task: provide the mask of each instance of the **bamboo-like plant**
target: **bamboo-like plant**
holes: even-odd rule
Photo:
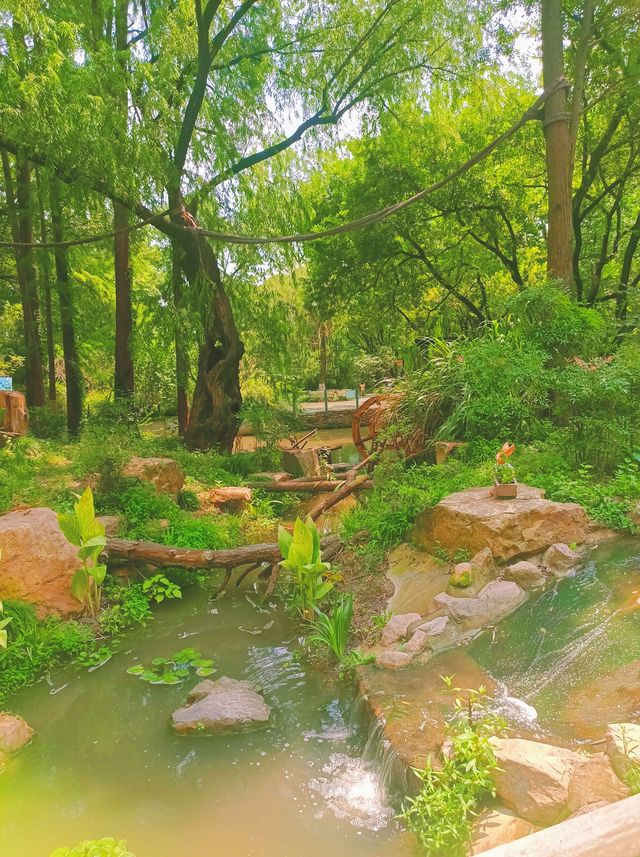
[[[295,522],[292,534],[282,527],[279,528],[278,541],[283,558],[280,563],[281,567],[291,572],[294,584],[293,593],[293,605],[305,619],[312,620],[317,604],[333,589],[333,583],[324,577],[329,568],[329,564],[322,561],[320,546],[320,538],[315,524],[309,516],[304,523],[299,517]]]
[[[106,565],[99,563],[99,557],[106,544],[105,528],[96,518],[92,491],[88,486],[74,507],[74,513],[58,513],[58,523],[66,539],[78,549],[78,554],[83,566],[73,574],[71,586],[73,596],[82,603],[90,614],[95,617],[99,611],[100,606],[102,585],[106,574]]]

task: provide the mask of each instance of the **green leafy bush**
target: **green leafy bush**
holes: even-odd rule
[[[104,839],[87,841],[81,843],[72,848],[64,847],[56,849],[49,857],[135,857],[135,855],[127,849],[126,841],[117,841],[111,838],[102,838]]]
[[[283,568],[290,572],[293,585],[292,596],[293,607],[306,619],[311,619],[319,603],[333,589],[333,583],[325,578],[330,566],[321,560],[320,538],[316,525],[309,516],[304,522],[299,517],[294,523],[293,535],[282,527],[279,528],[278,541],[283,558],[280,564]]]
[[[484,689],[464,691],[468,700],[456,699],[456,717],[447,727],[448,749],[441,768],[437,769],[430,764],[423,770],[415,770],[421,782],[419,793],[405,803],[401,816],[408,827],[416,836],[420,846],[428,857],[465,857],[472,838],[471,820],[480,801],[495,794],[491,773],[498,766],[489,739],[504,727],[503,721],[488,712]]]
[[[58,513],[58,523],[63,534],[70,543],[78,548],[78,556],[83,565],[73,575],[71,585],[72,593],[76,599],[82,603],[92,616],[96,616],[100,608],[101,592],[107,569],[105,564],[99,563],[99,557],[106,544],[105,529],[103,524],[96,519],[91,488],[87,487],[75,506],[73,513]]]

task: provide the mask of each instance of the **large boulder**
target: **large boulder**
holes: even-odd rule
[[[307,448],[303,449],[299,449],[283,450],[281,458],[283,469],[293,477],[320,477],[322,473],[321,465],[318,450],[314,448]]]
[[[419,515],[412,533],[412,541],[427,548],[438,546],[452,552],[462,547],[474,553],[488,546],[496,560],[504,561],[537,553],[556,543],[583,543],[588,534],[588,520],[583,507],[572,503],[558,503],[543,499],[543,490],[519,484],[517,497],[513,499],[500,499],[490,496],[488,488],[474,488],[449,495],[436,505],[425,510]]]
[[[475,598],[466,598],[454,597],[444,592],[434,598],[434,605],[447,611],[448,616],[464,630],[471,630],[481,628],[495,623],[516,609],[526,598],[525,594],[515,582],[500,580],[489,582]]]
[[[410,664],[416,652],[393,650],[383,650],[377,654],[375,662],[377,666],[383,669],[397,670],[402,669]]]
[[[71,581],[74,573],[81,565],[76,548],[68,542],[60,530],[55,511],[45,508],[36,508],[12,512],[0,517],[0,599],[14,599],[34,604],[40,618],[48,615],[69,616],[77,615],[83,607],[71,594]]]
[[[485,810],[476,820],[473,827],[472,855],[476,855],[488,850],[521,838],[537,831],[537,827],[530,822],[515,815],[504,809],[493,808]]]
[[[262,725],[268,721],[270,714],[270,708],[249,682],[235,680],[228,677],[221,677],[215,681],[205,680],[198,684],[188,695],[186,705],[172,713],[172,728],[179,734],[213,734],[231,731],[239,731]]]
[[[567,544],[562,543],[558,543],[550,546],[544,554],[542,559],[542,563],[548,573],[552,574],[556,577],[561,577],[565,576],[578,567],[582,561],[581,555],[571,549]]]
[[[503,574],[503,579],[517,583],[523,589],[528,590],[538,588],[544,585],[546,581],[546,576],[543,569],[538,565],[532,562],[526,560],[522,560],[507,567]]]
[[[606,752],[617,775],[622,778],[626,776],[631,766],[640,767],[640,724],[634,723],[616,723],[608,726],[605,736]]]
[[[136,479],[154,485],[157,492],[162,492],[176,496],[184,484],[184,473],[178,463],[172,459],[159,457],[145,458],[134,456],[126,464],[122,472],[123,476]]]
[[[415,625],[421,621],[421,617],[419,613],[414,612],[391,616],[385,626],[382,633],[380,642],[382,646],[388,646],[403,640],[408,636],[411,626]]]
[[[545,825],[553,824],[569,814],[568,805],[571,776],[576,767],[583,763],[585,757],[571,750],[524,739],[510,739],[492,738],[491,741],[498,764],[492,775],[497,794],[502,802],[520,816],[536,824]]]
[[[616,776],[607,757],[601,753],[588,756],[569,749],[523,739],[508,739],[492,738],[491,741],[498,764],[492,775],[498,796],[503,803],[519,815],[535,824],[544,826],[556,823],[569,815],[580,814],[627,797],[630,792]]]
[[[0,756],[13,754],[30,742],[34,734],[34,730],[26,722],[22,717],[4,712],[0,712]]]

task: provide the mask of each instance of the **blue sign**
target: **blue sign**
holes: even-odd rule
[[[12,391],[12,378],[5,376],[0,376],[0,391]]]

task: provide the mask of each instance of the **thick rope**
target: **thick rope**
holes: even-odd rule
[[[198,226],[183,226],[179,224],[171,224],[176,228],[195,232],[225,244],[250,245],[285,244],[308,242],[343,234],[370,226],[383,221],[425,198],[467,172],[485,159],[521,129],[529,121],[540,118],[540,110],[549,97],[560,89],[570,87],[569,82],[564,78],[560,78],[545,92],[541,94],[513,125],[448,175],[410,197],[377,211],[356,219],[321,231],[279,236],[249,236],[206,229]],[[34,249],[45,249],[59,247],[71,247],[94,243],[142,228],[179,211],[169,209],[152,215],[124,229],[58,242],[24,243],[0,241],[0,247],[30,247]]]

